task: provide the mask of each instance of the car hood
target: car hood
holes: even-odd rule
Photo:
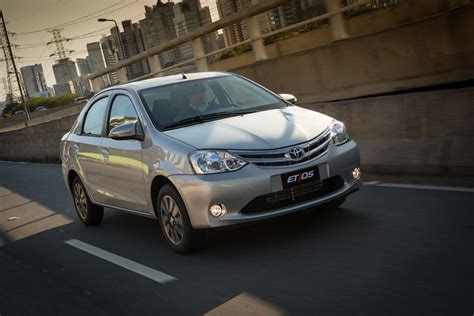
[[[289,146],[307,141],[317,136],[329,127],[333,120],[331,117],[309,110],[295,106],[291,106],[286,108],[263,111],[240,116],[236,116],[189,126],[167,131],[166,134],[199,149],[215,149],[240,150],[271,149]]]

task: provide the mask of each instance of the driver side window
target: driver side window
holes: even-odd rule
[[[112,129],[123,124],[128,123],[139,122],[138,115],[136,111],[130,98],[124,95],[117,95],[114,99],[112,103],[110,113],[108,125],[108,133]]]

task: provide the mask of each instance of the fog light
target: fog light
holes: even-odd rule
[[[357,167],[353,169],[352,174],[353,178],[357,180],[358,179],[359,179],[361,175],[361,171],[359,167]]]
[[[210,214],[214,217],[220,217],[224,216],[226,212],[226,208],[225,205],[221,204],[214,204],[216,205],[212,205],[209,210]]]

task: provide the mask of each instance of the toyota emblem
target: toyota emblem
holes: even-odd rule
[[[289,158],[290,158],[293,160],[297,160],[301,159],[304,155],[304,153],[305,153],[303,148],[297,146],[290,149],[288,153]]]

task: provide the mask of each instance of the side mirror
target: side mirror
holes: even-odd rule
[[[109,137],[116,140],[125,140],[132,139],[143,140],[143,133],[141,129],[141,127],[138,122],[128,122],[121,125],[115,127],[111,129],[109,133]]]
[[[290,94],[279,94],[280,97],[284,100],[290,103],[295,104],[296,104],[297,100],[297,99],[294,95]]]

